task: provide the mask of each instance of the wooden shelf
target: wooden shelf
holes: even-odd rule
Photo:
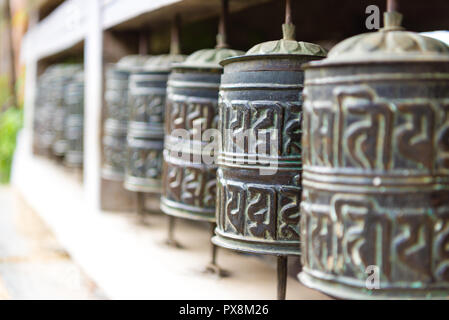
[[[240,254],[226,250],[219,250],[218,263],[231,273],[230,277],[220,279],[211,275],[201,273],[209,259],[210,232],[208,226],[183,220],[177,220],[176,237],[184,245],[180,250],[164,245],[167,233],[167,217],[161,213],[147,216],[147,225],[140,224],[137,214],[129,212],[117,213],[94,211],[86,205],[84,190],[78,180],[65,168],[49,160],[35,157],[29,151],[29,134],[25,128],[19,136],[12,185],[22,198],[46,223],[50,227],[61,244],[92,280],[101,288],[108,298],[115,299],[274,299],[276,294],[276,276],[275,261],[266,260],[254,255]],[[304,300],[315,299],[329,299],[325,295],[302,286],[294,276],[288,278],[287,298]]]
[[[169,23],[176,13],[180,13],[183,21],[190,22],[218,15],[220,10],[220,0],[154,0],[150,1],[134,0],[102,0],[101,9],[102,29],[114,28],[120,30],[135,29]],[[90,27],[88,22],[89,16],[89,6],[85,4],[87,0],[69,0],[64,2],[42,21],[28,31],[23,41],[22,60],[26,61],[37,60],[54,55],[77,46],[84,40]],[[233,0],[230,4],[230,11],[233,12],[242,10],[248,7],[268,1],[269,0]]]

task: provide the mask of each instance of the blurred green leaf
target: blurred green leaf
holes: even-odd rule
[[[0,183],[8,183],[9,181],[12,162],[13,157],[16,145],[16,137],[18,132],[22,125],[22,110],[14,108],[9,108],[4,112],[0,114]]]

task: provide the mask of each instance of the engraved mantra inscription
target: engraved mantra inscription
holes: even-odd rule
[[[223,125],[220,129],[223,135],[223,148],[220,152],[257,154],[261,143],[267,143],[266,152],[270,150],[270,139],[259,139],[252,144],[248,143],[248,137],[245,137],[243,143],[239,143],[238,138],[242,136],[246,132],[252,132],[256,133],[260,130],[270,129],[278,132],[277,142],[278,146],[277,155],[286,157],[301,154],[301,116],[302,102],[250,101],[229,101],[222,98],[220,104],[220,112],[219,117]]]
[[[127,121],[129,116],[128,101],[128,82],[125,80],[120,80],[108,79],[107,88],[105,94],[106,105],[107,109],[106,111],[107,117],[121,121]],[[114,85],[108,83],[113,81]]]
[[[360,280],[360,285],[364,285],[366,278],[365,270],[370,265],[377,265],[380,269],[382,281],[400,285],[405,281],[415,281],[415,286],[424,287],[429,283],[449,282],[449,204],[439,205],[434,209],[411,207],[382,207],[375,196],[360,196],[338,193],[332,196],[329,205],[319,204],[314,200],[320,196],[320,192],[305,191],[302,206],[301,233],[303,238],[302,247],[302,262],[306,268],[334,274],[352,277]]]
[[[142,178],[159,179],[161,178],[162,164],[162,150],[153,150],[137,148],[128,147],[129,149],[128,174],[134,177]]]
[[[167,164],[165,194],[166,197],[171,200],[183,203],[187,205],[205,208],[214,208],[215,204],[216,190],[216,183],[215,172],[211,172],[206,170],[192,167],[178,166],[171,164]]]
[[[149,126],[153,124],[162,124],[164,121],[165,107],[164,109],[165,101],[165,95],[136,95],[131,92],[129,99],[130,111],[130,120],[143,123]]]
[[[224,233],[258,240],[299,242],[299,220],[300,216],[299,207],[301,192],[299,184],[299,174],[301,147],[301,116],[302,102],[256,101],[229,101],[222,97],[220,101],[220,117],[222,125],[223,144],[219,154],[258,154],[261,143],[266,143],[265,152],[271,149],[271,139],[258,139],[250,145],[247,136],[243,142],[236,139],[247,131],[256,133],[266,129],[275,130],[278,134],[277,148],[275,156],[287,162],[292,169],[281,174],[288,176],[288,184],[279,183],[278,174],[263,177],[259,176],[257,163],[244,169],[237,167],[231,170],[254,170],[254,176],[258,176],[259,181],[255,183],[246,182],[244,178],[239,178],[237,174],[230,177],[227,169],[219,169],[218,176],[218,197],[220,204],[218,222],[218,226]]]
[[[380,269],[380,279],[385,288],[417,288],[448,287],[449,278],[449,99],[420,98],[387,100],[377,95],[374,89],[366,85],[333,87],[332,92],[333,100],[316,100],[307,98],[308,88],[305,89],[303,152],[304,172],[301,227],[303,262],[306,272],[323,272],[340,282],[348,281],[363,288],[367,277],[365,270],[370,265],[377,265]],[[369,189],[376,178],[378,182],[377,188]],[[353,185],[350,181],[358,181],[358,185]]]
[[[236,182],[231,180],[219,179],[218,188],[218,197],[222,206],[219,210],[218,227],[226,233],[255,238],[268,240],[289,241],[299,241],[299,206],[301,194],[300,188],[283,186],[274,186]]]
[[[438,100],[426,99],[405,99],[389,102],[376,96],[375,92],[367,86],[358,87],[338,87],[333,90],[335,101],[314,101],[306,100],[304,107],[304,135],[303,139],[304,151],[304,166],[324,166],[332,168],[344,167],[363,170],[392,172],[406,169],[416,173],[449,174],[449,99]]]
[[[145,126],[150,129],[161,129],[160,138],[135,137],[142,140],[142,142],[154,140],[163,140],[162,125],[164,121],[164,116],[165,110],[164,106],[165,102],[165,95],[147,94],[134,95],[132,91],[130,93],[129,102],[131,114],[130,116],[131,126],[135,123]],[[159,148],[149,148],[136,145],[136,142],[128,140],[128,174],[135,177],[153,179],[161,179],[162,171],[162,157],[163,150]]]
[[[104,155],[104,166],[112,168],[121,172],[124,170],[126,163],[126,136],[121,137],[105,136],[103,145]]]
[[[164,185],[164,196],[168,199],[183,204],[209,210],[215,209],[216,187],[216,169],[212,167],[202,166],[195,166],[178,158],[176,165],[168,155],[164,155],[166,170]],[[174,129],[183,129],[188,130],[190,140],[200,139],[205,130],[212,128],[217,128],[217,104],[214,100],[174,95],[167,99],[167,115],[166,132],[169,136]],[[165,149],[165,153],[170,153],[169,147],[166,143]]]
[[[168,118],[169,120],[166,125],[166,132],[169,134],[177,129],[184,129],[189,131],[190,135],[190,139],[194,139],[197,136],[201,137],[205,130],[213,128],[216,129],[218,120],[217,109],[217,103],[209,99],[192,98],[188,98],[184,96],[175,96],[170,99],[167,104],[168,112]],[[201,124],[201,132],[196,131]]]

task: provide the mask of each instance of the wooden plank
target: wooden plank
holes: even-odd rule
[[[219,278],[201,273],[210,258],[210,231],[207,225],[184,220],[177,221],[176,230],[176,238],[183,246],[183,250],[165,246],[167,234],[167,217],[162,214],[152,214],[147,217],[146,224],[141,224],[137,214],[128,212],[116,213],[93,211],[86,205],[82,187],[65,170],[50,161],[33,157],[24,153],[23,146],[28,143],[25,134],[19,138],[18,156],[15,164],[16,172],[13,183],[24,199],[43,219],[73,259],[104,292],[106,296],[113,299],[274,299],[276,295],[276,273],[274,261],[266,261],[257,256],[237,253],[227,250],[219,250],[218,263],[232,274],[229,278]],[[295,276],[288,278],[287,299],[328,299],[325,295],[307,288],[300,284]]]
[[[87,25],[89,0],[70,0],[63,3],[57,8],[47,17],[27,32],[23,40],[21,54],[21,59],[24,61],[37,60],[44,57],[52,55],[71,47],[80,42],[85,38]]]
[[[113,27],[117,27],[126,29],[139,28],[143,26],[154,25],[161,23],[168,23],[176,13],[180,13],[184,21],[192,21],[218,15],[220,10],[220,0],[153,0],[149,1],[135,0],[101,0],[102,28],[107,29]],[[24,37],[21,57],[22,61],[38,60],[68,49],[78,44],[86,38],[88,32],[89,6],[90,0],[68,0],[63,3],[48,16],[38,24],[30,29]],[[269,0],[231,0],[230,12],[242,10],[247,7],[262,3]]]

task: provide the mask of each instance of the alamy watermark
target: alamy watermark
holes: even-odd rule
[[[380,269],[378,266],[374,265],[370,265],[365,269],[365,273],[369,276],[366,279],[365,284],[366,288],[370,290],[376,289],[380,289]]]
[[[365,25],[368,30],[379,30],[380,28],[380,10],[378,6],[374,5],[370,5],[366,7],[365,13],[368,14],[368,15],[365,21]]]
[[[278,129],[263,129],[257,130],[251,129],[247,130],[241,129],[225,129],[221,131],[216,129],[201,130],[201,124],[191,130],[188,130],[179,128],[172,131],[165,141],[167,151],[166,155],[173,161],[177,161],[181,163],[214,165],[212,164],[222,164],[234,166],[246,166],[256,168],[259,170],[260,175],[274,175],[278,170],[278,165],[280,153]]]

